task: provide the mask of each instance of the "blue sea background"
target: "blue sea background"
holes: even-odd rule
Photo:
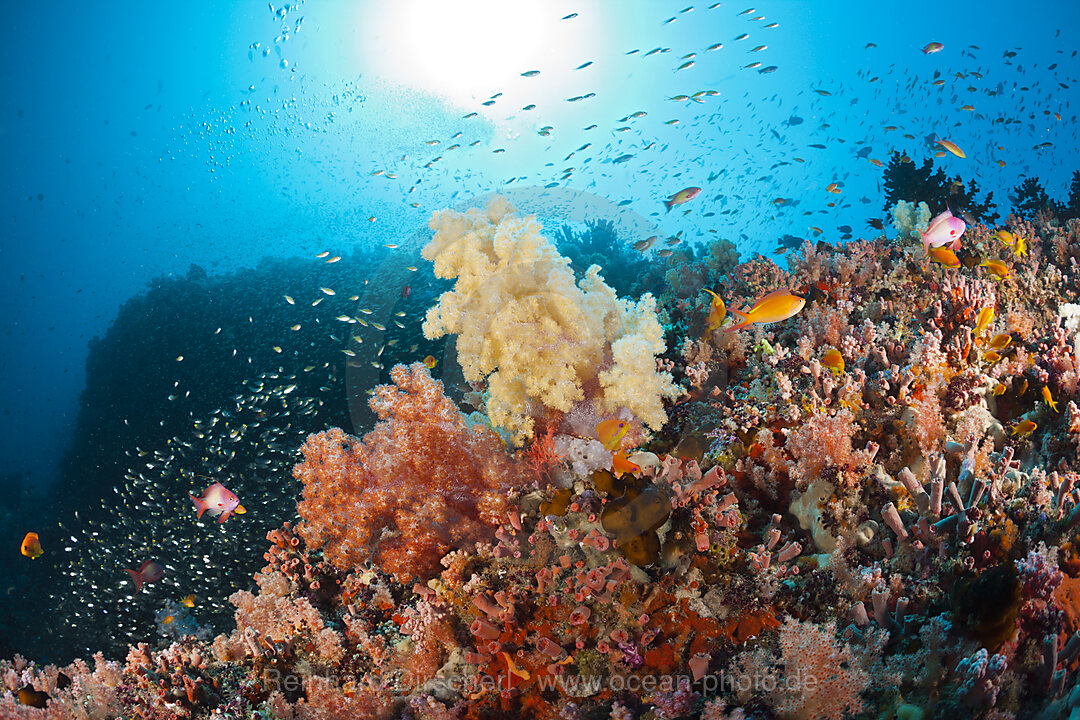
[[[946,172],[977,180],[1006,216],[1009,194],[1024,176],[1038,175],[1052,198],[1063,199],[1080,159],[1077,131],[1079,3],[1062,0],[1029,6],[1008,2],[918,2],[875,6],[862,2],[777,1],[752,3],[624,2],[460,2],[364,2],[234,2],[9,3],[5,8],[6,39],[0,48],[0,140],[4,148],[0,187],[0,302],[6,314],[0,351],[0,453],[5,489],[47,501],[76,416],[89,342],[107,331],[122,304],[158,276],[183,276],[194,263],[213,275],[253,266],[264,256],[310,258],[325,250],[345,257],[354,246],[400,243],[425,225],[432,212],[496,190],[556,184],[619,202],[691,242],[716,235],[733,240],[744,257],[770,253],[784,234],[838,241],[844,224],[858,237],[874,236],[866,218],[884,219],[881,169],[855,153],[865,145],[884,163],[895,148],[919,161],[933,154],[925,139],[936,133],[957,143],[968,157],[939,159]],[[687,185],[704,188],[698,199],[665,215],[661,201]],[[668,99],[704,90],[719,91],[695,103]],[[920,52],[932,40],[945,45],[938,54]],[[824,191],[830,182],[843,183],[839,196]],[[778,68],[763,75],[750,62]],[[134,338],[131,354],[147,350]]]

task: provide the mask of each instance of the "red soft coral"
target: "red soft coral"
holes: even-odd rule
[[[377,387],[370,404],[381,420],[362,441],[335,429],[309,436],[302,450],[306,459],[293,470],[305,489],[297,510],[304,522],[297,529],[310,548],[322,547],[326,558],[339,568],[351,569],[370,559],[401,582],[431,577],[438,569],[441,557],[451,550],[488,538],[490,527],[505,519],[507,489],[511,486],[512,466],[497,435],[488,427],[467,425],[464,417],[421,363],[407,367],[399,364],[390,371],[395,384]]]

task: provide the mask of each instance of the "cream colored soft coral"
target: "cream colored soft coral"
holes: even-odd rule
[[[931,218],[930,209],[925,202],[914,203],[901,200],[897,202],[891,210],[894,226],[897,230],[900,239],[918,239],[920,231],[926,232]]]
[[[663,331],[656,317],[656,301],[648,294],[637,302],[620,300],[600,275],[599,266],[590,267],[578,285],[567,260],[542,233],[534,217],[520,218],[504,198],[494,197],[485,210],[439,211],[430,220],[435,236],[423,250],[423,257],[433,262],[436,276],[457,279],[453,290],[444,293],[425,318],[423,333],[430,339],[457,333],[457,354],[468,382],[488,381],[487,413],[493,425],[508,431],[517,444],[532,436],[533,418],[544,406],[565,413],[582,400],[593,400],[603,413],[625,408],[647,425],[658,429],[666,420],[662,400],[679,394],[669,374],[656,371],[655,356],[664,351]]]

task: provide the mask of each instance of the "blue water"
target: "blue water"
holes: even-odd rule
[[[734,241],[743,255],[770,252],[784,233],[838,242],[843,224],[868,237],[867,217],[882,218],[882,170],[869,163],[899,149],[921,162],[935,133],[960,145],[968,159],[940,158],[942,167],[993,192],[1003,219],[1011,206],[1007,196],[1025,175],[1038,175],[1052,198],[1065,199],[1072,171],[1080,167],[1076,119],[1080,65],[1075,49],[1080,5],[1063,0],[1027,7],[1008,2],[904,3],[873,11],[863,2],[787,2],[743,3],[593,2],[532,2],[509,11],[498,2],[425,3],[297,2],[285,12],[277,2],[113,3],[83,6],[51,2],[13,4],[5,9],[6,38],[0,50],[0,140],[5,148],[0,183],[0,300],[7,316],[0,347],[0,452],[4,474],[47,502],[77,411],[90,339],[106,333],[122,304],[158,276],[183,276],[194,263],[214,275],[253,266],[264,256],[309,258],[325,250],[344,256],[356,245],[398,243],[425,225],[432,211],[490,192],[550,185],[594,193],[691,240],[716,234]],[[694,202],[665,215],[660,201],[687,185],[704,188]],[[719,92],[686,102],[669,98],[706,90]],[[944,43],[941,53],[920,52],[931,41]]]

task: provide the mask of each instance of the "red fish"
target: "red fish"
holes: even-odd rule
[[[247,510],[241,505],[237,496],[219,483],[214,483],[207,488],[202,498],[197,498],[193,495],[189,495],[198,510],[197,517],[201,519],[202,513],[207,512],[212,516],[220,515],[219,523],[224,523],[233,513],[244,514]]]
[[[691,200],[701,192],[701,187],[689,187],[677,192],[664,202],[665,207],[668,212],[673,206],[683,204]]]
[[[156,581],[163,577],[164,570],[160,564],[147,560],[140,568],[137,572],[129,569],[125,569],[131,576],[136,588],[136,593],[140,590],[143,584]]]
[[[967,226],[963,219],[953,216],[950,210],[946,209],[932,220],[926,232],[920,232],[926,253],[930,253],[930,248],[949,245],[951,250],[955,251],[959,250],[961,238],[966,230]]]

